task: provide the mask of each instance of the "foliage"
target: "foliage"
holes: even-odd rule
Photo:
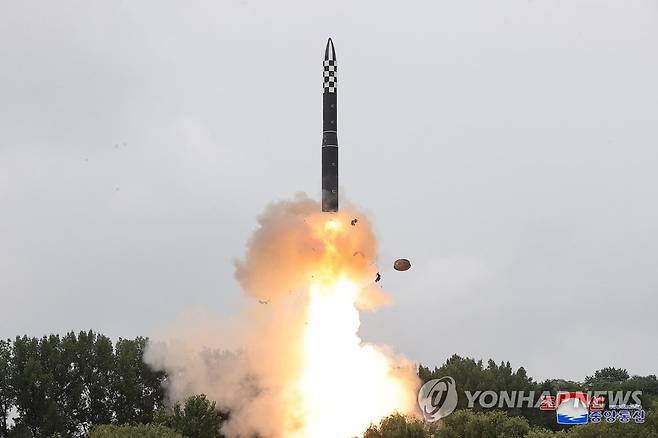
[[[393,414],[381,420],[379,425],[371,425],[365,433],[363,438],[427,438],[437,436],[438,430],[438,425],[432,425],[425,423],[421,420],[404,416],[400,414]]]
[[[461,437],[480,438],[522,438],[529,432],[530,428],[527,421],[523,418],[517,417],[510,417],[506,413],[498,411],[491,411],[479,412],[471,410],[460,410],[445,418],[437,437],[442,438],[457,438]]]
[[[41,338],[18,337],[12,342],[0,342],[0,436],[69,437],[83,436],[94,424],[119,423],[147,423],[152,421],[154,412],[163,405],[164,391],[162,387],[165,373],[152,371],[143,363],[143,355],[147,340],[143,338],[132,340],[119,339],[115,349],[110,338],[89,331],[76,334],[72,332],[64,336],[52,335]],[[13,433],[7,434],[7,416],[13,409],[17,414]]]
[[[8,437],[13,438],[34,438],[34,436],[30,430],[24,425],[19,424],[11,429],[9,433]]]
[[[593,382],[601,382],[608,383],[619,382],[623,382],[629,379],[629,375],[626,369],[608,367],[600,370],[595,371],[594,376],[587,376],[585,379],[585,383],[589,384]]]
[[[491,358],[485,367],[482,360],[475,361],[471,358],[463,358],[454,354],[444,365],[431,371],[421,365],[419,369],[419,376],[424,381],[447,376],[454,378],[460,390],[468,390],[472,392],[490,390],[497,391],[509,389],[522,390],[535,390],[537,386],[533,379],[527,376],[526,370],[522,367],[514,371],[509,362],[502,362],[498,366]],[[466,407],[467,400],[461,398],[457,407],[462,408]]]
[[[180,402],[175,404],[171,414],[163,416],[161,412],[156,421],[160,422],[190,438],[217,438],[222,437],[219,431],[221,424],[227,417],[218,411],[216,407],[216,403],[209,401],[204,394],[190,397],[181,406]]]
[[[478,412],[471,410],[459,410],[444,419],[441,423],[429,424],[419,419],[407,417],[399,414],[395,414],[385,418],[376,426],[372,425],[364,434],[364,438],[460,438],[464,437],[473,438],[523,438],[531,430],[525,418],[511,417],[504,413],[495,411],[487,412]]]
[[[626,424],[616,423],[609,424],[604,422],[596,424],[590,423],[580,426],[576,426],[567,431],[555,432],[544,429],[535,429],[528,434],[525,438],[658,438],[658,418],[655,413],[651,412],[647,416],[645,423],[641,424],[630,423]]]
[[[116,377],[113,381],[113,387],[115,396],[113,406],[117,422],[121,424],[134,422],[147,423],[152,421],[154,412],[161,406],[165,394],[161,384],[164,378],[164,373],[151,370],[143,361],[143,357],[147,342],[145,338],[138,337],[134,340],[127,340],[121,339],[116,343],[115,364]]]
[[[565,430],[556,432],[543,428],[534,428],[527,434],[525,438],[571,438]]]
[[[12,373],[11,368],[12,351],[10,341],[0,340],[0,437],[7,438],[9,431],[9,417],[11,409],[14,406],[15,398],[14,390],[11,377]]]
[[[593,376],[588,376],[583,383],[557,379],[535,382],[521,366],[515,372],[507,361],[496,364],[492,359],[485,364],[480,360],[453,355],[440,367],[436,367],[432,370],[421,365],[419,369],[419,377],[424,381],[447,376],[454,378],[459,390],[472,392],[491,390],[524,391],[525,395],[533,391],[537,397],[546,391],[554,395],[559,391],[594,391],[598,390],[611,391],[643,391],[641,400],[643,406],[649,407],[658,402],[658,380],[655,375],[630,377],[625,369],[609,367],[596,371]],[[535,409],[501,407],[508,415],[524,417],[531,426],[554,430],[566,429],[556,423],[554,412]],[[459,397],[457,409],[464,409],[467,405],[467,397]],[[473,409],[477,410],[481,408],[476,404]]]
[[[567,430],[559,431],[554,431],[543,428],[535,428],[531,430],[526,420],[519,417],[511,417],[501,411],[491,411],[479,412],[471,410],[459,410],[442,420],[442,424],[428,425],[417,419],[395,414],[385,418],[376,426],[371,426],[365,434],[363,438],[658,438],[658,417],[653,413],[648,414],[645,424],[599,423],[573,427]]]
[[[191,438],[217,438],[222,423],[230,414],[218,411],[215,404],[202,395],[192,397],[166,410],[164,404],[164,373],[151,370],[142,360],[148,340],[140,337],[132,340],[120,339],[115,344],[105,336],[90,331],[37,338],[25,336],[5,341],[0,339],[0,438],[67,437],[83,437],[93,428],[92,437],[115,436],[184,436]],[[516,438],[568,438],[619,437],[658,438],[658,422],[655,412],[658,407],[658,380],[655,375],[631,376],[625,369],[609,367],[598,370],[581,382],[554,379],[537,382],[528,376],[524,368],[513,369],[509,362],[482,361],[453,355],[440,367],[419,367],[419,376],[423,381],[448,376],[454,377],[459,391],[534,391],[536,396],[547,390],[553,394],[559,391],[642,391],[641,404],[648,413],[645,424],[591,424],[569,428],[557,425],[554,412],[547,412],[534,408],[504,408],[494,411],[480,408],[466,409],[467,397],[460,397],[456,411],[437,424],[428,424],[418,419],[395,414],[385,418],[367,430],[365,438],[407,437],[416,438]]]
[[[177,432],[162,425],[156,425],[152,424],[146,425],[141,424],[136,426],[125,425],[121,426],[111,425],[104,425],[95,427],[89,434],[89,438],[183,438],[183,436]]]

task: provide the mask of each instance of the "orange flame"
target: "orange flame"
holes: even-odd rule
[[[340,262],[342,258],[337,252],[336,240],[343,238],[342,233],[349,232],[340,221],[332,218],[316,229],[327,248],[322,266],[322,275],[310,285],[310,295],[306,314],[307,320],[303,337],[303,364],[299,387],[302,397],[304,425],[303,430],[296,436],[317,438],[350,437],[361,435],[369,425],[394,412],[410,412],[414,405],[415,376],[411,377],[409,373],[399,373],[393,360],[383,351],[372,345],[364,344],[358,335],[360,320],[357,306],[361,289],[356,282],[341,270]]]
[[[258,219],[259,225],[249,242],[246,257],[236,263],[236,278],[252,300],[245,314],[226,321],[211,318],[207,320],[195,314],[170,327],[167,334],[151,344],[146,358],[152,367],[169,371],[168,393],[171,400],[181,400],[192,394],[204,393],[217,402],[220,408],[232,413],[222,428],[222,433],[228,437],[252,436],[256,434],[273,438],[339,438],[361,436],[369,425],[394,412],[408,413],[413,411],[418,381],[413,364],[394,356],[386,349],[363,342],[359,336],[360,310],[373,310],[389,301],[388,295],[375,285],[377,243],[368,220],[360,214],[346,210],[332,214],[320,213],[320,205],[304,196],[292,201],[273,204]],[[241,351],[227,356],[221,352],[228,349]]]

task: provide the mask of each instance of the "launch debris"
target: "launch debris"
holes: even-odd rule
[[[354,226],[358,223],[358,219],[356,218],[355,218],[351,220],[351,225]]]
[[[393,266],[395,270],[400,271],[405,271],[409,269],[410,269],[411,265],[410,261],[407,259],[398,259],[394,262]]]
[[[375,283],[380,281],[381,280],[381,276],[379,272],[376,275]]]

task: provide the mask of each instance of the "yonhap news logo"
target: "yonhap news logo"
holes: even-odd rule
[[[538,409],[542,411],[554,411],[558,425],[576,425],[590,422],[623,423],[635,422],[639,424],[645,421],[646,413],[642,408],[641,399],[642,391],[558,391],[554,396],[548,389],[540,392],[521,390],[500,391],[488,390],[467,391],[463,392],[466,408],[497,409]],[[434,422],[446,417],[456,409],[459,399],[456,382],[452,377],[446,376],[441,378],[427,381],[418,392],[418,404],[426,421]]]
[[[458,398],[455,381],[452,377],[447,376],[439,379],[430,380],[421,387],[418,394],[418,404],[426,421],[430,422],[434,422],[451,414],[457,406]]]

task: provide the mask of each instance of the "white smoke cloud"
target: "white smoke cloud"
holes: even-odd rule
[[[308,322],[309,288],[312,283],[333,281],[342,276],[350,278],[359,288],[358,298],[347,305],[371,310],[390,302],[388,295],[374,285],[377,245],[368,220],[358,213],[345,211],[329,216],[320,212],[319,205],[304,195],[298,195],[294,201],[271,204],[258,219],[259,226],[248,243],[246,257],[236,262],[236,277],[245,291],[254,300],[244,313],[224,321],[207,314],[191,313],[183,316],[166,330],[153,337],[145,356],[146,362],[155,369],[167,370],[168,375],[167,388],[170,401],[178,401],[194,394],[203,393],[217,402],[220,409],[230,412],[230,418],[221,431],[230,438],[257,433],[265,436],[286,438],[304,433],[307,418],[299,382],[304,371],[304,343]],[[352,333],[348,342],[355,342],[354,349],[366,352],[358,356],[381,362],[380,379],[392,379],[387,388],[415,388],[417,384],[414,366],[403,358],[397,359],[386,349],[370,345],[359,346],[361,342],[356,333]],[[391,402],[400,410],[411,410],[414,391],[409,391],[409,400],[404,397]],[[356,364],[347,364],[342,369],[349,373],[373,373]],[[325,378],[344,380],[349,376],[336,375]],[[332,236],[331,242],[323,237],[328,234]],[[358,223],[352,225],[352,218],[358,218]]]

